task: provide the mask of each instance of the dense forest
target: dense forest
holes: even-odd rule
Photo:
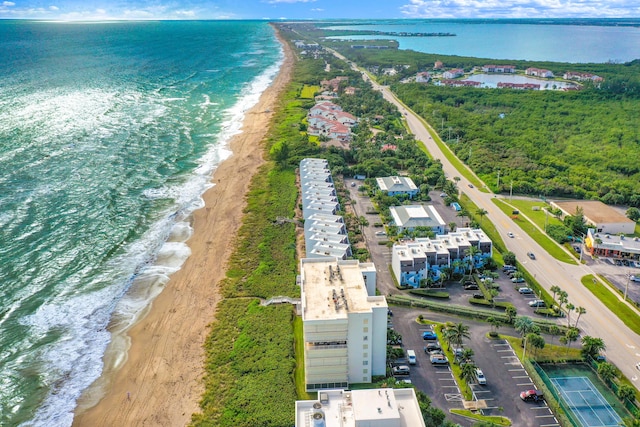
[[[419,71],[431,71],[436,60],[442,61],[446,68],[463,68],[467,70],[496,61],[488,59],[426,54],[412,51],[389,49],[385,50],[351,49],[348,42],[324,41],[330,46],[373,73],[379,81],[390,85],[399,98],[432,125],[460,159],[466,162],[494,191],[536,195],[547,196],[597,199],[609,204],[640,206],[640,136],[638,128],[640,121],[640,59],[624,64],[575,64],[523,61],[503,61],[516,66],[520,70],[530,67],[549,69],[559,76],[568,70],[593,73],[605,78],[601,84],[585,83],[581,91],[524,91],[447,87],[401,82]],[[393,68],[398,72],[392,76],[381,74],[383,68]]]

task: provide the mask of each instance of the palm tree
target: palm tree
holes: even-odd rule
[[[450,342],[456,345],[457,348],[461,348],[463,339],[470,337],[469,326],[465,325],[462,323],[456,323],[458,324],[453,324],[446,328],[451,338]]]
[[[566,306],[567,314],[567,326],[570,327],[570,319],[571,313],[575,308],[575,307],[572,303],[568,303]]]
[[[553,295],[553,300],[555,301],[556,294],[560,292],[562,290],[559,286],[555,285],[553,285],[552,287],[551,285],[550,291],[552,291]]]
[[[450,231],[454,232],[456,230],[457,226],[458,225],[454,222],[449,222],[448,224]]]
[[[516,332],[520,333],[523,339],[529,333],[533,331],[535,325],[534,325],[533,321],[530,317],[526,316],[519,316],[515,318],[514,327]]]
[[[608,383],[613,380],[614,377],[616,377],[616,368],[610,363],[605,362],[598,365],[597,372],[598,374],[605,383]]]
[[[440,270],[440,287],[444,287],[444,282],[450,278],[451,270],[450,268],[444,268]]]
[[[575,310],[578,314],[575,324],[575,326],[577,329],[579,320],[582,314],[586,314],[586,310],[584,307],[580,306],[578,306]]]
[[[516,318],[517,310],[514,306],[509,306],[505,309],[505,313],[507,317],[508,323],[513,323],[515,318]]]
[[[556,325],[551,325],[548,331],[552,338],[552,343],[554,338],[554,337],[560,334],[560,328]]]
[[[482,224],[483,217],[488,213],[487,211],[481,208],[480,208],[475,211],[476,215],[480,216],[480,224]]]
[[[461,366],[461,377],[465,382],[470,383],[474,381],[475,379],[476,368],[477,368],[475,364],[471,363],[465,363],[465,364]]]
[[[560,342],[566,345],[567,347],[566,352],[568,355],[568,350],[572,342],[576,341],[579,335],[579,331],[575,328],[569,328],[566,332],[564,336],[560,338]]]
[[[581,353],[584,359],[589,357],[593,358],[597,357],[600,352],[606,349],[606,345],[602,339],[598,337],[584,336],[581,341],[582,345]]]
[[[527,336],[527,340],[526,340],[528,344],[529,345],[535,349],[533,354],[536,354],[538,349],[542,349],[544,348],[546,343],[544,338],[540,335],[535,333],[529,333]]]
[[[633,399],[635,395],[635,388],[632,386],[628,384],[622,384],[618,390],[617,393],[618,398],[623,401]]]
[[[469,215],[469,212],[464,208],[463,208],[455,215],[458,217],[464,218],[467,217],[468,219]]]
[[[366,217],[362,216],[360,216],[356,219],[358,220],[358,224],[360,228],[361,234],[363,231],[364,227],[368,226],[369,224],[369,222]]]
[[[478,255],[481,254],[481,250],[477,247],[475,246],[471,246],[466,250],[466,254],[469,258],[470,262],[470,274],[473,274],[474,266],[475,268],[475,260]]]
[[[560,290],[558,293],[558,298],[560,310],[562,307],[568,300],[568,293],[565,291],[564,290]]]
[[[460,359],[466,363],[472,363],[473,361],[474,352],[473,349],[469,348],[464,348],[466,349],[463,349],[460,355]]]
[[[487,317],[487,322],[491,324],[492,330],[493,332],[497,332],[500,327],[502,326],[502,322],[498,319],[493,317],[489,317],[488,319]]]

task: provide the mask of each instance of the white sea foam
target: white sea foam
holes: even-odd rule
[[[188,240],[192,230],[187,220],[193,211],[203,207],[202,193],[212,186],[211,178],[218,165],[231,154],[228,147],[231,138],[241,132],[242,123],[247,111],[257,103],[262,92],[271,84],[283,60],[283,54],[280,50],[280,59],[244,87],[236,103],[222,114],[224,123],[207,153],[200,158],[198,166],[189,180],[174,187],[166,187],[145,191],[144,196],[151,199],[168,197],[175,200],[175,207],[170,211],[137,241],[129,245],[124,255],[112,260],[103,278],[96,278],[91,292],[78,295],[63,295],[41,306],[37,312],[22,320],[37,333],[61,331],[65,337],[48,347],[38,358],[45,366],[46,378],[51,387],[50,392],[33,419],[23,425],[48,426],[68,426],[72,424],[74,410],[80,394],[99,377],[103,369],[103,356],[109,342],[110,366],[121,364],[126,358],[128,339],[124,334],[145,312],[169,280],[169,276],[180,268],[189,255]],[[153,122],[162,113],[161,104],[148,109],[149,114],[139,121],[138,126]],[[99,384],[89,393],[95,400],[101,395]],[[123,279],[113,284],[113,278],[119,276]],[[99,106],[108,110],[107,103]],[[72,110],[84,114],[80,108]],[[134,99],[138,94],[127,94]],[[107,286],[105,280],[109,280],[112,284]],[[26,109],[21,116],[27,117]],[[109,325],[111,334],[105,329]]]

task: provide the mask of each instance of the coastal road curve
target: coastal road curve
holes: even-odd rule
[[[586,313],[580,317],[581,336],[587,335],[603,338],[607,348],[607,358],[617,366],[632,382],[636,388],[640,389],[640,372],[636,366],[640,361],[640,337],[620,321],[616,316],[583,286],[580,280],[583,276],[594,273],[586,266],[561,263],[551,256],[527,234],[518,227],[509,216],[504,213],[491,201],[495,196],[492,192],[486,193],[470,187],[470,182],[460,175],[456,168],[449,162],[431,136],[425,124],[417,115],[398,100],[388,87],[380,85],[370,79],[369,75],[358,68],[356,64],[351,63],[352,68],[362,73],[364,79],[370,81],[374,89],[380,91],[385,99],[397,106],[404,116],[411,131],[418,141],[422,142],[434,158],[439,159],[447,176],[460,176],[459,186],[478,207],[487,211],[487,216],[493,223],[505,242],[506,247],[515,254],[524,266],[547,291],[555,284],[568,293],[570,302],[577,307],[581,306],[586,309]],[[536,256],[536,260],[530,260],[526,252],[533,252]],[[570,318],[573,324],[577,315],[575,311]],[[506,237],[509,232],[514,233],[515,238]],[[340,59],[347,60],[342,55],[335,53]],[[573,346],[580,345],[579,341]]]

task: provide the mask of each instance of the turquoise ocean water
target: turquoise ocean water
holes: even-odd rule
[[[192,232],[186,217],[202,205],[201,195],[208,186],[212,171],[229,154],[226,145],[230,137],[238,132],[244,115],[276,75],[283,54],[270,26],[263,22],[50,23],[0,20],[0,276],[0,425],[69,426],[78,397],[101,373],[103,355],[110,338],[107,327],[117,330],[128,327],[190,253],[185,242]]]

